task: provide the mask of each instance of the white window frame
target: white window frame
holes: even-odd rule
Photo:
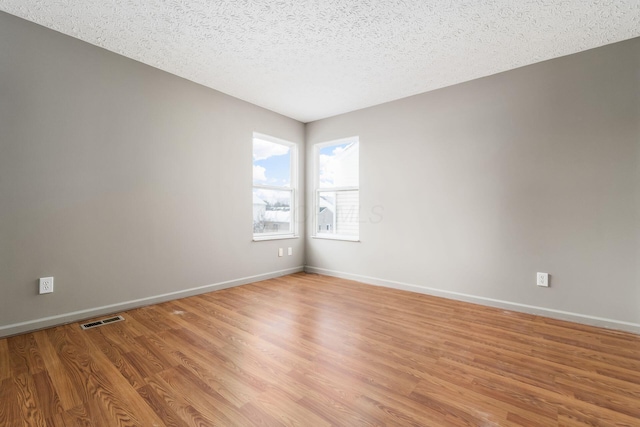
[[[359,230],[360,221],[358,221],[358,235],[348,235],[333,233],[323,233],[319,230],[318,219],[320,204],[320,193],[329,191],[333,192],[358,191],[358,199],[360,187],[358,178],[358,186],[332,187],[320,187],[320,167],[319,162],[320,154],[320,150],[328,146],[350,143],[360,143],[358,136],[354,136],[315,144],[313,151],[314,176],[313,221],[313,230],[312,237],[321,239],[338,240],[360,242],[360,228]],[[358,176],[360,175],[359,158],[358,160]],[[334,227],[337,221],[334,218]],[[336,212],[333,213],[335,218]]]
[[[253,165],[253,140],[257,138],[278,144],[284,145],[290,148],[290,187],[258,184],[253,183],[253,173],[252,176],[252,197],[254,189],[262,189],[280,191],[289,191],[291,195],[290,200],[290,233],[253,233],[253,241],[261,241],[299,238],[297,215],[297,199],[298,177],[298,144],[265,134],[254,132],[251,140],[252,146],[252,167]]]

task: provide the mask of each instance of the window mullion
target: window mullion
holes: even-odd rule
[[[267,185],[255,184],[254,183],[253,188],[260,189],[272,190],[281,191],[288,191],[293,190],[293,188],[289,186],[277,186]]]
[[[318,192],[340,192],[351,191],[355,191],[359,190],[359,187],[351,186],[349,187],[322,187],[317,189]]]

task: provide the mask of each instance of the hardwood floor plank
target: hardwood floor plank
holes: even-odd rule
[[[319,393],[332,396],[346,404],[350,404],[359,414],[366,414],[372,418],[381,420],[382,424],[391,426],[402,425],[421,425],[436,426],[447,425],[443,421],[441,414],[429,408],[419,404],[409,398],[397,393],[391,394],[362,378],[346,377],[338,370],[329,364],[317,364],[315,369],[290,373],[296,378],[305,378],[300,381]]]
[[[102,420],[99,424],[114,426],[140,425],[147,423],[150,425],[162,425],[161,421],[149,407],[143,403],[143,399],[131,389],[129,384],[122,376],[118,382],[118,377],[108,376],[104,373],[96,369],[92,369],[88,379],[87,388],[91,394],[88,403],[91,410],[91,415],[100,414]]]
[[[157,377],[161,379],[166,389],[172,390],[172,394],[178,393],[187,404],[187,407],[193,408],[213,425],[244,425],[235,420],[229,419],[226,412],[222,408],[226,409],[220,395],[210,388],[204,385],[189,375],[185,378],[183,375],[187,370],[181,371],[180,367],[167,370],[158,374]]]
[[[59,373],[57,375],[58,378],[66,378],[66,384],[62,384],[74,394],[73,398],[79,400],[82,405],[90,399],[90,394],[87,388],[87,380],[91,374],[89,367],[90,358],[83,347],[74,343],[69,337],[70,328],[66,327],[58,327],[52,329],[46,330],[47,337],[60,361]],[[62,397],[63,388],[57,388],[58,393]],[[75,409],[78,405],[72,407]]]
[[[301,273],[123,312],[124,321],[85,331],[72,324],[0,340],[0,426],[199,426],[475,426],[640,426],[640,336],[414,293],[373,286],[342,279]]]
[[[128,382],[91,339],[91,334],[84,333],[94,331],[83,331],[76,327],[55,328],[49,335],[55,347],[59,348],[58,354],[63,355],[62,361],[73,383],[78,390],[91,415],[91,420],[99,425],[119,426],[128,425],[142,425],[144,419],[151,425],[162,425],[161,421],[147,405],[143,404],[143,400],[135,391]],[[100,421],[95,421],[94,416]]]
[[[164,422],[167,427],[188,427],[189,425],[176,414],[172,408],[167,405],[151,386],[146,385],[138,389],[139,394]]]
[[[224,308],[217,307],[217,310],[208,310],[199,304],[194,307],[191,305],[181,304],[180,307],[187,311],[189,311],[197,316],[196,322],[203,318],[209,318],[212,316],[220,320],[217,324],[217,327],[226,330],[225,335],[230,336],[236,335],[240,338],[228,340],[226,342],[234,346],[234,341],[242,340],[255,349],[256,353],[260,354],[277,364],[284,370],[294,368],[301,365],[310,366],[310,361],[306,358],[299,357],[289,352],[284,353],[282,350],[261,337],[261,331],[264,326],[262,323],[245,317],[237,313],[229,312]]]
[[[501,388],[497,379],[494,383],[483,383],[481,387],[475,385],[476,381],[460,383],[457,378],[452,379],[445,375],[439,376],[435,375],[422,381],[411,394],[411,398],[419,402],[431,402],[428,404],[441,408],[444,414],[453,414],[469,422],[473,425],[477,425],[483,422],[491,421],[499,425],[499,420],[505,420],[508,413],[516,413],[525,417],[529,415],[536,418],[541,425],[553,425],[557,419],[557,411],[556,407],[542,399],[536,398],[534,393],[529,393],[529,389],[515,390]]]
[[[583,427],[587,426],[592,427],[637,427],[638,425],[637,419],[631,419],[614,416],[607,414],[599,413],[597,410],[593,411],[590,407],[580,408],[575,408],[559,408],[559,415],[558,426],[579,426]]]
[[[11,358],[8,343],[8,339],[0,339],[0,385],[2,381],[10,377],[11,373],[11,369],[10,362]]]
[[[54,414],[54,415],[45,419],[45,420],[47,427],[67,427],[67,424],[63,415],[63,413],[57,413],[59,414]]]
[[[180,360],[183,367],[189,370],[203,380],[207,385],[215,390],[234,406],[240,407],[251,401],[258,393],[253,387],[233,375],[231,375],[227,369],[217,369],[213,372],[209,367],[210,360],[193,354],[188,356],[179,351],[175,354]]]
[[[17,400],[20,410],[22,425],[27,426],[33,426],[44,427],[46,424],[36,393],[36,387],[30,374],[23,373],[14,377],[14,382]]]
[[[284,427],[284,424],[279,421],[275,418],[261,410],[252,404],[248,403],[243,405],[241,409],[242,412],[248,420],[250,420],[252,426],[261,427]]]
[[[97,419],[97,415],[90,414],[89,406],[86,402],[67,411],[62,414],[62,418],[64,422],[66,427],[92,427],[95,425],[91,419]]]
[[[574,389],[586,387],[611,396],[622,396],[629,399],[640,401],[640,385],[625,381],[603,376],[596,373],[575,369],[563,372],[559,372],[555,377],[555,382],[559,389],[565,389],[568,394]]]
[[[259,395],[253,403],[259,408],[266,412],[286,426],[291,427],[305,427],[311,425],[315,427],[330,427],[331,423],[308,408],[300,405],[299,401],[292,401],[281,390],[272,389]]]
[[[318,414],[335,425],[346,424],[352,426],[379,426],[384,424],[381,420],[371,416],[368,412],[357,410],[355,403],[360,396],[360,394],[354,395],[337,390],[335,385],[322,379],[318,383],[318,377],[311,378],[300,373],[295,372],[290,374],[290,376],[309,390],[306,396],[299,400],[300,405],[305,407]]]
[[[25,334],[11,337],[7,339],[8,350],[9,348],[11,370],[13,375],[26,373],[27,374],[32,374],[40,372],[44,369],[44,363],[36,344],[33,334]]]
[[[170,385],[163,380],[157,373],[154,377],[148,380],[148,386],[158,397],[157,403],[164,402],[165,410],[170,411],[178,416],[182,422],[194,427],[215,425],[220,422],[215,417],[209,418],[195,409],[185,400],[181,394],[175,392]]]
[[[188,346],[192,351],[187,355],[190,357],[199,357],[205,360],[209,360],[209,364],[213,364],[226,375],[235,380],[243,383],[257,390],[264,391],[267,387],[267,383],[259,377],[252,375],[245,370],[242,363],[238,364],[220,353],[220,348],[213,345],[206,341],[194,336],[188,331],[170,331],[162,333],[161,338],[173,344],[178,348],[184,348]]]
[[[17,396],[18,392],[14,382],[14,378],[9,377],[0,382],[0,425],[3,426],[12,427],[18,425],[22,425],[21,420],[19,401]]]
[[[486,371],[480,368],[466,366],[465,368],[472,374],[473,380],[470,388],[480,393],[535,414],[539,416],[544,414],[553,415],[554,407],[559,416],[561,410],[585,414],[599,413],[603,420],[613,421],[618,420],[623,426],[634,418],[640,422],[640,418],[630,417],[622,412],[614,412],[606,407],[597,408],[588,401],[576,398],[575,394],[580,389],[574,389],[569,393],[557,393],[523,383],[514,382],[497,374]],[[638,401],[633,401],[627,410],[634,410],[638,405]],[[440,373],[451,373],[451,370],[441,370]]]
[[[33,334],[39,349],[42,354],[47,373],[50,379],[55,392],[64,411],[69,410],[83,403],[83,401],[78,394],[77,389],[70,380],[57,352],[53,347],[49,339],[47,332],[43,331],[38,331]]]
[[[53,418],[65,411],[60,401],[59,397],[51,380],[48,371],[44,371],[33,375],[33,380],[40,407],[45,418]]]
[[[138,371],[122,353],[122,347],[121,347],[102,334],[97,329],[91,332],[93,333],[92,339],[97,346],[102,352],[118,370],[121,374],[135,389],[145,385],[144,374]]]
[[[484,378],[477,375],[481,369],[474,370],[463,363],[453,363],[447,360],[441,359],[430,369],[428,374],[411,395],[415,397],[415,393],[420,393],[426,390],[424,394],[429,395],[433,390],[440,391],[444,393],[448,392],[455,398],[456,394],[468,396],[463,400],[470,409],[493,414],[504,411],[507,420],[512,421],[514,417],[523,420],[535,421],[540,424],[554,425],[557,415],[555,409],[548,407],[540,408],[536,401],[523,404],[517,400],[513,400],[512,396],[503,397],[500,393],[496,393],[493,389],[487,390],[483,383],[479,384]],[[488,374],[489,382],[509,381],[508,377],[504,377],[498,374],[494,375]],[[528,386],[536,387],[526,383],[522,383]],[[436,399],[441,398],[437,395]]]

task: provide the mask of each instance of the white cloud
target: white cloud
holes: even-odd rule
[[[320,154],[319,158],[320,174],[320,182],[321,186],[330,187],[334,185],[335,176],[336,170],[337,165],[336,158],[340,154],[345,150],[345,146],[339,146],[332,150],[331,155]]]
[[[265,182],[267,181],[266,174],[265,176],[266,169],[264,167],[257,165],[253,165],[253,181],[256,182]]]
[[[253,138],[253,160],[264,160],[269,158],[273,156],[277,156],[282,155],[289,153],[290,148],[284,145],[275,143],[257,138]]]
[[[348,147],[346,146],[337,146],[332,152],[332,156],[337,156],[344,151]]]
[[[335,160],[334,156],[327,155],[321,154],[319,157],[320,185],[324,187],[329,187],[333,185],[334,178],[335,174]]]
[[[335,147],[331,152],[331,154],[319,154],[319,166],[320,172],[319,176],[320,182],[320,186],[329,188],[336,186],[336,176],[340,171],[341,181],[341,185],[345,185],[344,180],[344,168],[348,166],[340,156],[344,151],[352,145],[350,144],[346,144]]]

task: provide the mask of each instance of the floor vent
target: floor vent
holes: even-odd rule
[[[117,322],[125,320],[122,316],[117,316],[109,318],[100,320],[88,323],[82,324],[81,323],[81,328],[84,330],[104,325],[115,322]]]

